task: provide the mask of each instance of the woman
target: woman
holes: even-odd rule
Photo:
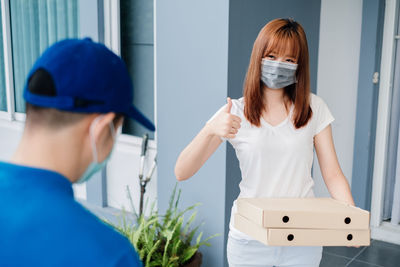
[[[292,197],[297,198],[314,197],[313,188],[314,183],[311,174],[314,145],[324,180],[330,193],[333,198],[354,205],[349,185],[339,166],[332,138],[331,123],[334,119],[323,100],[310,92],[309,57],[306,36],[302,26],[291,19],[277,19],[268,23],[260,32],[254,44],[249,66],[244,85],[244,97],[236,100],[227,99],[227,103],[209,120],[201,131],[181,153],[176,164],[175,173],[178,180],[185,180],[193,176],[224,140],[228,140],[234,148],[239,161],[242,177],[239,197]],[[266,246],[234,228],[231,215],[230,229],[227,248],[229,266],[319,266],[323,247],[278,247]],[[232,210],[232,214],[236,211],[235,201]]]

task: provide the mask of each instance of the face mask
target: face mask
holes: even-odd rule
[[[295,74],[297,68],[297,64],[263,59],[261,66],[261,79],[265,85],[269,88],[274,89],[279,89],[285,87],[294,83],[296,83],[296,79]]]
[[[87,181],[96,173],[105,167],[111,156],[112,152],[112,150],[104,161],[100,163],[98,161],[97,154],[97,150],[95,142],[94,134],[93,134],[95,126],[102,117],[103,116],[98,116],[92,123],[89,130],[90,139],[93,158],[93,160],[84,173],[78,180],[77,183],[79,184],[83,183]],[[114,126],[112,122],[109,124],[111,132],[114,141],[114,143],[116,138],[115,135],[115,131]]]

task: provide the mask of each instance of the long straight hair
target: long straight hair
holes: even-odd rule
[[[291,19],[276,19],[271,21],[262,28],[257,37],[254,43],[249,65],[244,84],[244,97],[245,103],[244,114],[247,120],[253,125],[260,127],[260,121],[263,111],[265,110],[263,85],[261,79],[261,63],[262,59],[272,52],[285,52],[290,51],[291,54],[296,57],[298,66],[296,72],[296,77],[297,83],[290,85],[284,88],[284,95],[294,103],[293,124],[297,129],[302,127],[307,124],[312,115],[312,111],[310,107],[310,82],[308,46],[305,32],[302,26],[298,23]]]

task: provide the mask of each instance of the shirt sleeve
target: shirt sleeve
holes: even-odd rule
[[[314,100],[315,100],[314,106],[316,110],[313,110],[316,122],[315,131],[314,135],[316,135],[319,133],[335,120],[328,107],[326,103],[320,97],[316,96]]]

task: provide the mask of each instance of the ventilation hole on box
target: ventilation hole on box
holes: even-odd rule
[[[288,216],[284,216],[282,219],[283,222],[286,223],[289,221],[289,217]]]
[[[294,235],[293,234],[289,234],[287,237],[288,241],[292,241],[294,239]]]
[[[350,224],[351,220],[349,217],[346,217],[344,221],[346,224]]]
[[[351,241],[353,238],[352,234],[348,234],[347,236],[347,240]]]

